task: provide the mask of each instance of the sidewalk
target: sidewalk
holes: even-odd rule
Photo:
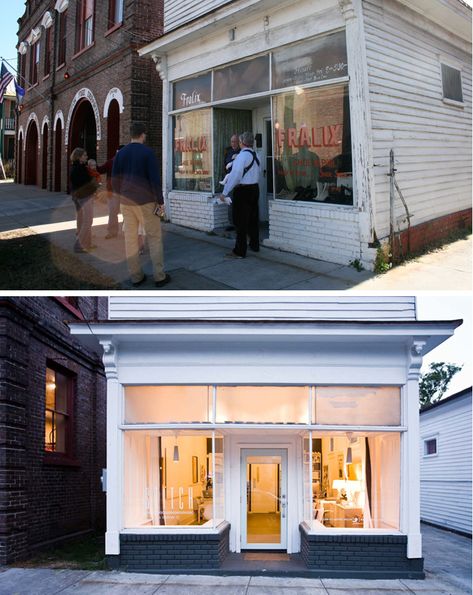
[[[233,239],[205,233],[167,223],[163,224],[165,255],[165,268],[171,275],[173,281],[163,289],[171,290],[394,290],[438,289],[471,290],[471,236],[379,276],[367,271],[358,272],[352,267],[313,259],[264,247],[257,254],[251,253],[243,260],[226,260],[225,255],[233,246]],[[52,193],[33,187],[4,182],[0,186],[0,241],[3,233],[19,230],[40,234],[56,245],[72,253],[75,234],[75,213],[70,196],[60,193]],[[123,289],[131,289],[124,257],[123,235],[111,240],[105,240],[107,216],[106,205],[96,203],[93,233],[97,248],[93,254],[82,254],[77,257],[118,282]],[[151,275],[151,263],[146,252],[143,256],[143,267],[149,278],[138,290],[155,290]]]
[[[91,595],[101,594],[106,595],[150,594],[163,595],[248,595],[404,595],[412,594],[425,595],[466,595],[471,593],[471,539],[422,524],[426,580],[377,580],[298,578],[265,576],[160,575],[99,571],[86,571],[16,568],[4,568],[0,575],[0,595],[53,595],[59,593],[66,595],[78,594]]]

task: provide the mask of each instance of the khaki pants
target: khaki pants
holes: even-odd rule
[[[155,202],[151,202],[143,205],[137,205],[121,204],[121,210],[124,221],[124,226],[125,248],[127,263],[131,279],[133,283],[139,282],[143,277],[144,273],[141,266],[139,254],[138,231],[140,222],[144,223],[144,227],[147,238],[150,255],[153,267],[154,281],[160,281],[165,278],[164,267],[164,259],[161,226],[161,221],[159,217],[153,214],[156,206]]]

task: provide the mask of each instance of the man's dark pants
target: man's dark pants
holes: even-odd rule
[[[259,211],[258,207],[259,193],[259,184],[253,184],[251,185],[240,185],[235,188],[233,194],[233,219],[236,230],[236,240],[234,253],[242,257],[246,256],[247,248],[247,239],[249,236],[249,244],[251,249],[255,251],[259,250]]]

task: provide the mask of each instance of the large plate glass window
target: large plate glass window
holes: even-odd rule
[[[312,492],[310,517],[305,520],[313,531],[332,529],[360,529],[399,530],[400,516],[400,434],[396,432],[330,432],[318,434],[312,432]]]
[[[312,89],[303,89],[298,87],[292,92],[278,95],[273,98],[274,128],[275,189],[275,199],[353,205],[351,140],[349,98],[347,85]]]
[[[188,191],[211,191],[212,179],[212,169],[211,126],[211,109],[200,109],[173,116],[173,189]]]
[[[223,439],[203,432],[164,431],[124,431],[124,528],[181,526],[204,527],[213,527],[223,520],[224,509],[223,488]]]

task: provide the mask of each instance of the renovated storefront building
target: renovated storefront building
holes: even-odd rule
[[[163,81],[163,175],[168,215],[173,223],[208,231],[227,225],[227,207],[214,198],[222,189],[224,151],[232,134],[251,129],[256,135],[255,147],[262,165],[260,184],[260,219],[269,223],[269,236],[264,242],[266,246],[343,264],[358,259],[366,268],[372,268],[378,249],[387,243],[395,254],[413,251],[459,227],[471,225],[470,181],[471,177],[471,11],[461,0],[431,1],[427,11],[422,0],[302,0],[296,3],[271,0],[209,1],[169,0],[164,3],[164,35],[140,50],[140,55],[152,58]]]
[[[414,298],[400,297],[166,297],[110,297],[108,322],[71,323],[71,332],[88,345],[101,345],[108,386],[107,409],[107,515],[106,554],[111,567],[140,571],[223,571],[228,558],[253,550],[274,550],[299,559],[306,570],[320,576],[391,578],[423,578],[419,493],[419,430],[418,377],[423,355],[451,336],[461,321],[417,322]]]

